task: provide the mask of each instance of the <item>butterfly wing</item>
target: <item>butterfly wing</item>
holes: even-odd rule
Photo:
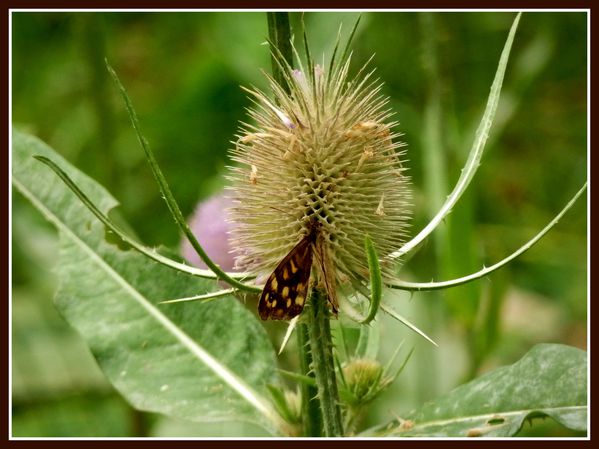
[[[258,305],[258,311],[262,320],[272,319],[277,320],[288,320],[298,315],[302,312],[307,296],[313,255],[312,238],[309,234],[303,238],[285,257],[277,266],[268,279],[263,289]]]

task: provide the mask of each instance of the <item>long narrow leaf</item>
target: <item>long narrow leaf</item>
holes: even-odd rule
[[[160,304],[169,304],[185,302],[200,301],[206,302],[214,300],[231,295],[238,290],[232,288],[214,292],[200,295],[196,295],[182,298],[172,299],[161,301]]]
[[[424,338],[435,346],[439,345],[429,337],[422,331],[403,316],[396,312],[393,308],[383,302],[380,307],[384,311],[392,317],[406,326]]]
[[[442,221],[451,211],[470,183],[479,166],[485,146],[497,108],[504,76],[512,45],[521,14],[519,12],[513,23],[499,61],[498,67],[493,81],[485,110],[476,133],[474,142],[465,165],[455,187],[435,216],[418,234],[399,249],[389,256],[393,259],[398,258],[412,250],[424,240]]]
[[[439,282],[421,283],[416,283],[404,281],[390,281],[386,284],[388,287],[405,290],[419,291],[443,289],[460,285],[479,279],[488,275],[502,267],[528,250],[542,238],[553,227],[574,204],[587,188],[586,182],[560,212],[535,236],[519,249],[507,257],[500,261],[475,273],[459,278],[451,280]]]
[[[107,62],[107,68],[115,83],[123,99],[132,124],[137,136],[139,142],[145,154],[151,169],[167,205],[177,225],[205,264],[221,279],[233,287],[245,291],[255,291],[255,288],[237,280],[230,276],[211,260],[189,227],[173,195],[167,182],[147,141],[143,135],[134,109],[131,101],[117,74]]]
[[[153,249],[145,247],[130,237],[110,220],[106,214],[103,214],[89,198],[66,173],[55,163],[47,157],[39,155],[34,155],[33,157],[51,168],[62,180],[65,184],[81,201],[101,222],[124,242],[140,253],[164,265],[194,276],[210,279],[217,279],[218,277],[210,270],[204,270],[189,266],[172,260],[158,253]],[[230,273],[230,276],[240,279],[247,279],[251,277],[245,273]],[[255,290],[259,293],[260,289],[256,287]]]

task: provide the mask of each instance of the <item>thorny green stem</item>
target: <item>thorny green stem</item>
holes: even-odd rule
[[[293,66],[293,52],[291,44],[291,32],[288,12],[267,12],[269,41],[273,47],[271,51],[273,78],[288,92],[288,85],[277,61],[275,51],[291,66]],[[318,390],[315,386],[302,382],[301,386],[302,400],[302,415],[304,436],[322,436],[323,420],[319,401],[315,399],[318,395]],[[313,363],[313,357],[310,347],[310,333],[307,325],[299,322],[296,328],[300,362],[301,375],[314,378],[314,374],[311,370]]]
[[[312,368],[315,377],[322,416],[324,432],[325,436],[332,437],[343,436],[343,428],[335,370],[328,304],[328,299],[325,292],[316,287],[312,290],[311,305],[306,312],[309,318],[308,328],[313,363]]]
[[[267,12],[268,27],[269,33],[269,39],[272,45],[276,47],[287,63],[291,66],[293,65],[293,54],[291,44],[291,34],[289,20],[289,14],[286,12]],[[289,93],[289,88],[280,67],[276,61],[276,56],[273,51],[271,55],[273,76],[277,83],[285,89]]]
[[[320,410],[319,403],[316,399],[318,391],[316,386],[301,382],[302,404],[303,432],[304,436],[309,436],[313,437],[322,436],[322,416]],[[298,323],[296,329],[300,360],[300,365],[301,373],[306,376],[313,377],[310,371],[310,367],[312,364],[312,355],[310,349],[310,345],[308,329],[307,325],[303,323]]]

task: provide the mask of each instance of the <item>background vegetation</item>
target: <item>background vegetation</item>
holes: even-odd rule
[[[104,67],[105,56],[119,74],[135,104],[143,128],[183,210],[190,214],[197,203],[223,187],[228,148],[248,101],[239,85],[266,86],[259,69],[270,71],[265,13],[13,13],[12,18],[12,108],[14,124],[40,137],[88,175],[105,185],[121,203],[120,214],[144,243],[178,249],[179,236],[155,184],[122,105]],[[470,273],[513,252],[551,220],[587,177],[587,16],[583,13],[526,13],[522,18],[506,75],[501,102],[482,165],[466,195],[449,219],[406,265],[401,277],[422,281],[447,279]],[[405,339],[416,350],[406,370],[386,394],[374,403],[366,419],[370,425],[391,419],[491,368],[514,362],[538,342],[559,342],[586,349],[587,297],[586,209],[582,200],[536,247],[487,280],[443,292],[408,295],[395,293],[398,309],[440,344],[437,349],[393,321],[382,320],[381,358],[389,357],[398,341]],[[374,64],[404,134],[415,193],[414,231],[422,227],[458,177],[468,151],[514,13],[364,13],[354,44],[355,71],[375,52]],[[13,431],[14,436],[254,435],[262,431],[239,424],[197,425],[133,411],[104,379],[87,347],[54,309],[51,299],[58,281],[53,273],[58,245],[54,229],[18,193],[13,195],[12,365]],[[341,21],[347,34],[356,17],[355,13],[306,13],[304,18],[314,54],[329,53]],[[548,421],[523,430],[523,435],[573,435]],[[277,346],[284,326],[268,325]],[[292,26],[299,31],[300,13],[291,14]],[[285,354],[281,364],[293,364],[293,354]]]

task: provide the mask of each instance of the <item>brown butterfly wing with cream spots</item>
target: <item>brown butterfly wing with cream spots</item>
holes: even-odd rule
[[[284,258],[269,277],[263,289],[258,305],[258,311],[262,320],[272,319],[277,320],[288,320],[298,315],[302,312],[307,296],[313,257],[313,249],[314,233],[310,233],[301,240]]]

